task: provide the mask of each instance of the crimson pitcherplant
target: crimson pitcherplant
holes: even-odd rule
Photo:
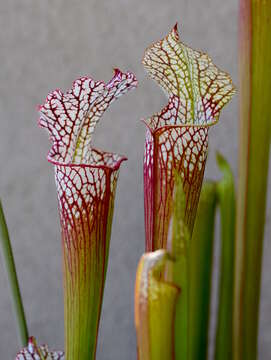
[[[241,104],[240,108],[241,128],[240,175],[236,217],[235,204],[234,178],[229,166],[223,156],[216,157],[224,178],[218,182],[208,182],[202,185],[207,154],[209,128],[219,120],[221,110],[235,92],[230,76],[216,67],[208,55],[192,49],[181,42],[176,24],[166,37],[150,46],[145,52],[143,63],[148,73],[168,94],[169,102],[162,110],[145,121],[147,127],[144,160],[144,186],[146,251],[138,265],[135,293],[135,317],[139,360],[192,359],[207,357],[208,311],[210,300],[213,236],[215,209],[219,203],[221,214],[221,236],[222,242],[220,287],[215,359],[240,358],[256,359],[257,353],[258,310],[260,292],[261,263],[266,201],[267,177],[270,142],[269,100],[270,96],[270,48],[269,44],[270,2],[259,0],[240,0],[240,44]],[[64,94],[59,90],[50,93],[40,109],[39,124],[49,132],[52,147],[47,158],[54,165],[62,236],[65,316],[65,359],[72,360],[95,359],[98,330],[106,273],[116,185],[120,166],[126,157],[92,148],[92,137],[96,124],[111,102],[138,84],[132,73],[117,70],[108,84],[85,77],[75,81],[71,90]],[[23,349],[17,355],[16,360],[64,360],[64,351],[50,351],[47,345],[38,346],[33,336],[27,342],[28,332],[6,223],[0,202],[0,238]],[[233,297],[233,270],[235,270],[234,293]],[[193,233],[199,200],[199,212]],[[196,313],[205,311],[206,315]]]
[[[131,72],[123,73],[119,70],[115,70],[114,78],[107,84],[87,77],[76,80],[71,90],[64,94],[58,89],[49,94],[44,105],[40,106],[40,116],[39,125],[47,129],[53,144],[47,159],[54,164],[62,235],[64,279],[65,329],[65,360],[72,360],[95,359],[97,337],[106,272],[115,193],[119,168],[125,157],[95,149],[91,145],[94,128],[103,113],[114,100],[137,85],[137,80]]]
[[[172,211],[172,201],[174,185],[174,172],[179,173],[183,181],[183,185],[186,198],[185,221],[191,233],[193,228],[204,172],[208,146],[208,135],[209,127],[213,125],[218,121],[221,109],[231,98],[235,91],[230,76],[216,67],[207,54],[192,49],[182,43],[179,38],[177,23],[166,37],[150,46],[146,51],[143,60],[143,64],[148,73],[168,94],[169,102],[159,113],[155,114],[145,121],[147,127],[144,163],[144,183],[146,238],[146,250],[149,251],[161,248],[167,248],[168,232]]]
[[[150,46],[145,52],[143,59],[143,64],[150,76],[166,91],[169,99],[168,103],[161,111],[145,121],[147,127],[144,166],[145,229],[146,233],[146,251],[154,251],[161,248],[169,251],[174,260],[164,272],[164,279],[181,289],[181,294],[178,298],[176,307],[175,330],[175,353],[176,359],[186,359],[188,350],[188,287],[190,248],[190,244],[203,179],[208,147],[208,136],[209,128],[219,120],[221,110],[229,101],[235,92],[230,76],[216,67],[207,54],[192,49],[181,42],[176,24],[166,37]],[[181,194],[177,197],[182,200],[183,206],[175,213],[174,206],[178,208],[174,200],[176,191]],[[179,187],[179,181],[183,189],[183,194]],[[138,340],[141,330],[138,326]],[[136,291],[145,291],[138,287]]]
[[[34,337],[30,337],[27,346],[18,353],[15,360],[64,360],[64,352],[60,351],[51,351],[49,350],[47,345],[38,346]]]

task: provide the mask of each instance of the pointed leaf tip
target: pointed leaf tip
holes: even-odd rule
[[[224,173],[226,172],[224,171],[230,172],[228,173],[232,174],[232,171],[230,166],[228,162],[224,156],[219,152],[216,152],[216,158],[217,164],[220,170]]]
[[[177,38],[179,39],[179,32],[178,27],[178,23],[177,21],[173,28],[173,30],[175,33]]]

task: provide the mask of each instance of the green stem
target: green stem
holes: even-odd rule
[[[225,360],[232,359],[232,324],[233,302],[234,254],[235,232],[235,197],[234,178],[229,165],[223,157],[219,154],[217,154],[217,162],[219,167],[223,174],[223,178],[217,183],[217,193],[220,210],[221,228],[221,245],[220,268],[219,299],[216,341],[215,360]]]
[[[174,196],[174,209],[173,216],[168,244],[168,249],[175,260],[168,267],[166,273],[166,279],[182,290],[177,300],[176,306],[175,327],[175,355],[177,360],[198,359],[204,359],[207,355],[208,328],[211,284],[212,255],[214,231],[214,226],[216,202],[216,185],[213,183],[205,183],[202,189],[193,237],[184,221],[184,216],[186,209],[186,201],[181,178],[176,176],[176,184]]]
[[[246,359],[253,360],[257,358],[258,316],[261,278],[262,252],[264,233],[266,202],[266,197],[269,157],[270,128],[271,66],[271,46],[270,37],[271,15],[271,2],[260,0],[240,0],[240,41],[239,45],[240,73],[240,131],[239,182],[237,202],[235,264],[234,299],[234,317],[233,321],[234,327],[234,360]]]
[[[183,360],[188,359],[188,260],[186,255],[177,258],[172,268],[172,283],[177,287],[181,288],[181,293],[177,300],[176,306],[175,325],[175,352],[176,360]]]
[[[0,241],[2,253],[3,262],[5,267],[10,288],[13,305],[17,323],[18,328],[18,332],[21,346],[23,347],[27,345],[28,337],[28,333],[27,326],[25,318],[24,310],[19,287],[15,265],[7,226],[1,202],[0,200]]]
[[[206,359],[208,350],[208,338],[209,316],[211,292],[211,282],[214,234],[215,214],[217,198],[216,193],[216,183],[212,182],[205,182],[203,185],[198,206],[197,215],[189,250],[189,306],[188,311],[189,321],[188,330],[189,328],[188,347],[189,360]]]
[[[174,207],[173,216],[171,223],[171,233],[168,240],[168,249],[174,261],[169,264],[166,270],[166,280],[172,283],[181,290],[180,296],[178,296],[176,305],[175,328],[175,356],[176,360],[184,360],[188,359],[188,249],[190,238],[191,237],[187,226],[184,221],[185,216],[186,200],[181,177],[175,173]]]

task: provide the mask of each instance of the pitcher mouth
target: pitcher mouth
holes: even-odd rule
[[[117,154],[115,153],[107,152],[92,148],[89,153],[90,155],[89,160],[84,162],[69,162],[61,160],[61,155],[57,154],[51,154],[51,150],[47,156],[47,160],[54,165],[58,166],[69,167],[93,168],[106,169],[110,169],[113,171],[118,170],[122,162],[128,160],[124,155]]]
[[[122,161],[127,160],[125,156],[96,149],[92,145],[92,141],[95,128],[101,117],[111,103],[129,90],[134,89],[137,85],[137,80],[134,74],[130,72],[122,72],[115,68],[113,77],[107,84],[102,81],[96,81],[89,77],[83,77],[76,80],[73,84],[71,89],[64,93],[58,89],[52,92],[48,95],[44,104],[38,107],[40,115],[39,121],[39,125],[47,130],[52,146],[47,157],[48,161],[58,166],[81,167],[101,168],[115,170],[119,168]]]
[[[220,117],[216,117],[206,123],[201,124],[199,123],[189,123],[169,124],[159,124],[159,123],[155,126],[152,124],[151,119],[143,119],[141,120],[146,126],[150,131],[153,134],[164,131],[164,130],[178,128],[193,128],[197,129],[202,128],[208,128],[213,126],[218,123]]]

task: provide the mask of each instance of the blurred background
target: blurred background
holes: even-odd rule
[[[162,108],[166,99],[159,87],[146,77],[141,61],[144,50],[149,44],[165,36],[178,20],[181,39],[194,48],[207,51],[217,65],[231,74],[234,81],[238,85],[238,60],[237,56],[238,36],[238,0],[204,0],[172,0],[167,2],[160,0],[79,0],[10,0],[0,2],[0,192],[10,232],[30,333],[36,337],[40,343],[48,343],[52,348],[63,349],[63,321],[60,228],[58,219],[56,193],[52,166],[46,160],[49,144],[47,134],[37,126],[37,104],[43,103],[49,91],[60,88],[64,91],[70,87],[73,80],[87,74],[95,79],[108,81],[112,76],[114,67],[134,72],[139,80],[138,89],[126,95],[113,104],[103,117],[97,128],[94,143],[102,149],[126,154],[129,160],[122,165],[117,191],[108,271],[98,345],[97,360],[136,360],[136,339],[133,321],[133,297],[136,267],[139,259],[144,250],[144,227],[142,165],[145,129],[140,119],[148,116]],[[215,153],[218,149],[229,161],[238,182],[238,124],[237,95],[222,112],[219,124],[210,130],[210,148],[206,174],[207,178],[218,178],[219,174],[215,162]],[[259,359],[268,359],[271,352],[271,283],[270,206],[269,202],[264,253],[259,342]],[[2,265],[0,271],[0,359],[13,359],[18,349],[15,323]],[[214,278],[210,356],[211,360],[215,320],[218,270]],[[219,244],[217,240],[214,263],[217,269],[218,264]]]

